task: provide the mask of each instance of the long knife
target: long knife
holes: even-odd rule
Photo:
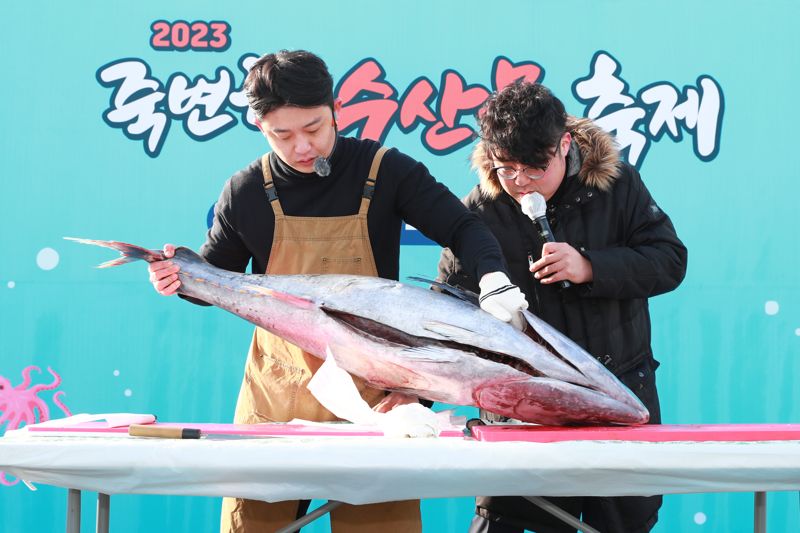
[[[143,425],[133,424],[128,427],[128,435],[136,437],[166,438],[169,439],[199,439],[204,438],[216,440],[226,440],[275,438],[271,435],[239,434],[205,432],[198,428],[184,427]]]

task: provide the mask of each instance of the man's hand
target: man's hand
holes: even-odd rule
[[[414,395],[410,395],[398,392],[392,392],[386,396],[377,404],[372,408],[373,410],[381,413],[385,413],[391,411],[395,407],[406,404],[419,403],[418,397]]]
[[[542,284],[550,284],[565,280],[578,284],[587,283],[593,281],[593,272],[591,262],[568,243],[560,242],[548,242],[543,245],[541,258],[530,266],[530,270]]]
[[[502,321],[510,323],[519,330],[523,330],[525,322],[520,312],[528,308],[528,303],[519,288],[512,284],[505,273],[499,271],[486,274],[479,281],[480,293],[479,302],[482,309]]]
[[[181,283],[178,277],[179,266],[167,260],[150,263],[148,269],[150,273],[150,280],[157,292],[162,295],[167,296],[175,294]],[[175,248],[172,244],[166,244],[163,250],[165,257],[170,258],[174,256]]]

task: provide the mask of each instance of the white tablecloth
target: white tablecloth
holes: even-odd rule
[[[715,492],[800,490],[800,442],[697,443],[573,442],[550,443],[482,442],[456,438],[408,439],[372,437],[286,438],[231,440],[180,440],[107,437],[31,437],[22,435],[0,437],[0,469],[27,481],[112,494],[121,493],[232,496],[271,501],[291,499],[332,499],[354,504],[417,498],[460,497],[480,495],[607,496]]]

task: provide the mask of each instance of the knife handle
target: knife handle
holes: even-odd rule
[[[201,435],[201,430],[192,428],[169,427],[133,424],[129,426],[128,433],[130,436],[145,437],[169,438],[176,439],[199,439]]]

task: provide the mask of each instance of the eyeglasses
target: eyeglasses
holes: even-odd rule
[[[528,178],[532,180],[538,180],[544,177],[553,161],[560,154],[560,146],[556,151],[550,159],[544,168],[530,167],[525,167],[520,169],[510,166],[503,166],[493,167],[492,169],[499,178],[506,180],[515,180],[521,172],[523,174]]]

